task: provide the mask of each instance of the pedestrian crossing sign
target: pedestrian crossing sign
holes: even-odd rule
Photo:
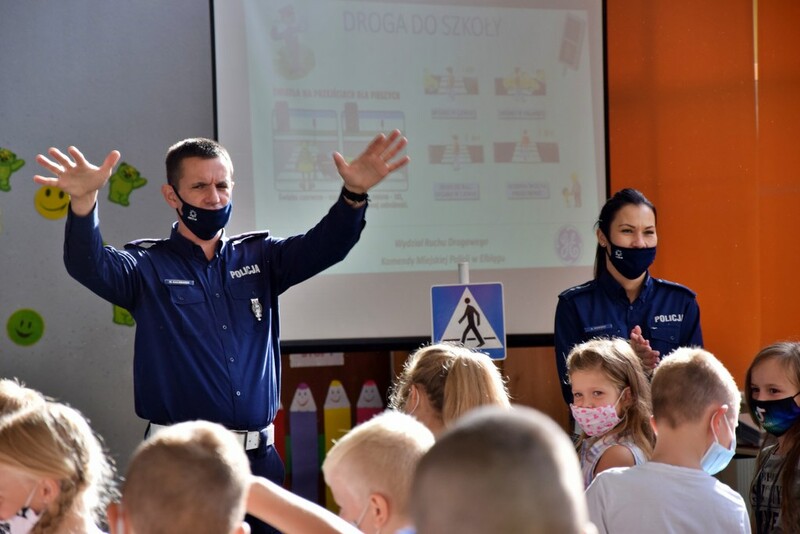
[[[506,348],[503,293],[502,283],[487,283],[483,284],[449,285],[431,286],[432,338],[433,343],[446,342],[460,343],[465,346],[488,354],[491,358],[500,360],[506,358]]]

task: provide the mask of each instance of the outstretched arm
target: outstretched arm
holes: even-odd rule
[[[248,513],[272,525],[286,534],[359,534],[359,530],[340,517],[320,506],[298,496],[262,477],[251,477],[251,482],[247,504]]]
[[[360,194],[366,192],[385,178],[388,174],[405,166],[409,160],[408,155],[395,159],[407,144],[407,139],[401,135],[400,130],[394,130],[387,136],[383,134],[376,136],[359,156],[348,164],[344,157],[339,152],[333,153],[333,159],[339,173],[343,179],[346,188],[354,193]]]
[[[34,181],[39,184],[58,187],[71,196],[71,209],[76,215],[83,216],[88,215],[94,207],[99,189],[103,187],[111,175],[113,168],[120,159],[120,153],[114,149],[107,155],[103,164],[99,167],[87,161],[83,154],[75,146],[70,146],[67,151],[69,155],[65,154],[58,149],[51,147],[48,151],[50,158],[40,154],[35,158],[38,163],[57,177],[34,176]]]

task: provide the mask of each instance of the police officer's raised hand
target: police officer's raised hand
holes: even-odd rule
[[[97,193],[105,184],[111,175],[113,169],[120,158],[120,153],[114,149],[107,155],[103,164],[99,167],[87,161],[82,153],[74,145],[67,148],[68,156],[58,149],[51,147],[48,151],[50,158],[40,154],[36,156],[36,162],[52,173],[57,177],[34,176],[34,181],[39,184],[58,187],[70,196],[70,203],[71,209],[76,215],[83,216],[91,212],[97,199]]]
[[[649,341],[643,337],[641,327],[638,325],[632,329],[630,336],[630,344],[642,362],[645,371],[649,376],[654,370],[660,361],[660,352],[652,349]]]
[[[344,157],[338,151],[332,155],[338,171],[343,179],[347,189],[358,194],[365,193],[390,173],[405,166],[409,160],[408,155],[395,159],[407,144],[407,139],[401,135],[400,130],[394,130],[388,136],[380,134],[374,138],[362,153],[348,164]]]

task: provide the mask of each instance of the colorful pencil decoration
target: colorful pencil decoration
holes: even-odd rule
[[[312,502],[318,502],[319,494],[318,486],[319,476],[319,456],[317,422],[317,408],[311,391],[307,384],[301,383],[296,390],[290,407],[289,420],[289,430],[291,438],[291,452],[292,492]]]
[[[330,384],[327,394],[324,406],[324,415],[325,455],[330,449],[336,440],[345,435],[351,428],[351,407],[342,383],[337,380],[333,380]],[[334,501],[329,488],[326,488],[326,507],[333,511],[337,511],[337,507]]]
[[[368,420],[383,411],[383,402],[377,384],[372,380],[366,380],[363,385],[356,405],[356,424],[360,424]]]

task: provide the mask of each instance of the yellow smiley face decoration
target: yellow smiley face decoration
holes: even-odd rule
[[[66,216],[69,205],[70,199],[69,195],[59,188],[54,186],[42,186],[36,193],[34,199],[34,205],[38,213],[46,219],[54,220]]]

